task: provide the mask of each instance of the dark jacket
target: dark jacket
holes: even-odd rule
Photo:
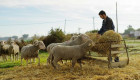
[[[102,28],[98,31],[98,34],[102,34],[101,35],[105,32],[109,30],[114,30],[115,27],[114,26],[112,19],[107,16],[106,20],[103,20],[102,24]]]

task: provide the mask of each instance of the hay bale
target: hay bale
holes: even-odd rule
[[[88,35],[93,42],[97,43],[99,39],[98,37],[97,39],[97,33],[93,33],[87,32],[86,35]]]
[[[112,30],[108,30],[110,31],[106,31],[98,40],[95,45],[94,47],[93,45],[92,51],[96,52],[102,55],[103,56],[108,56],[110,47],[110,43],[109,42],[112,42],[112,45],[113,44],[121,44],[121,42],[122,38],[120,34],[117,33]],[[120,48],[113,48],[113,50],[117,50]],[[116,41],[118,42],[113,42],[112,41]],[[116,56],[115,54],[114,56]]]

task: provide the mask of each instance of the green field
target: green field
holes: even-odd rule
[[[19,60],[14,62],[12,61],[10,61],[10,57],[7,58],[9,58],[8,61],[4,62],[3,62],[1,58],[0,64],[0,68],[11,68],[15,66],[20,66],[21,65],[20,61],[21,62],[20,58]],[[46,63],[47,57],[48,57],[48,53],[46,52],[40,53],[42,52],[39,53],[40,59],[40,63],[42,64]],[[23,58],[23,66],[27,65],[26,64],[26,62]],[[31,64],[37,64],[38,63],[38,59],[36,57],[36,62],[34,63]],[[28,62],[30,62],[29,60]]]

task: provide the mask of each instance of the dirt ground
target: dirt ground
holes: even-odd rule
[[[40,66],[38,66],[35,64],[31,64],[27,66],[18,66],[11,68],[4,69],[0,69],[0,80],[140,80],[140,54],[139,56],[138,54],[131,57],[130,58],[130,64],[122,68],[120,68],[108,69],[107,62],[107,61],[97,59],[89,60],[84,60],[82,64],[82,70],[77,63],[76,65],[73,72],[70,72],[71,64],[70,62],[66,62],[63,64],[60,63],[60,69],[56,70],[55,71],[51,65],[47,66],[46,65],[45,63]]]

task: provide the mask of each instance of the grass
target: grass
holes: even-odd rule
[[[1,60],[0,63],[0,68],[8,68],[16,66],[20,66],[21,65],[20,58],[18,61],[12,62],[14,61],[11,62],[9,58],[8,61],[4,62]],[[48,57],[48,53],[44,52],[43,53],[39,53],[40,58],[40,62],[41,64],[46,63],[47,57]],[[24,59],[23,61],[23,66],[27,65],[26,64],[26,61]],[[38,59],[36,59],[36,63],[33,64],[36,64],[38,63]]]

